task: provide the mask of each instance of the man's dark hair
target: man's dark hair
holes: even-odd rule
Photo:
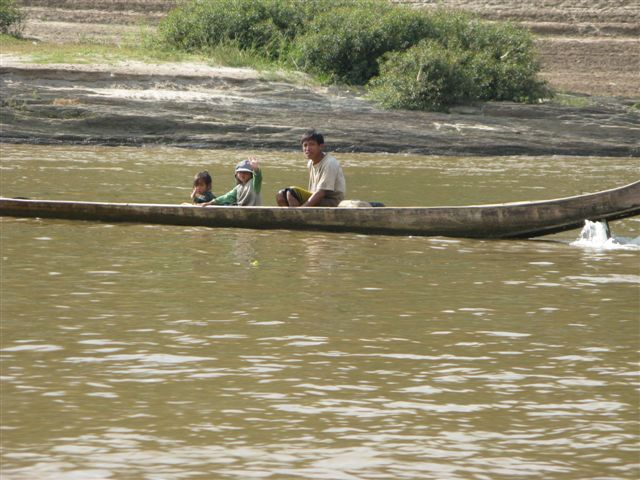
[[[194,187],[199,181],[203,181],[206,185],[211,185],[212,183],[212,178],[210,174],[206,171],[202,171],[204,172],[200,172],[195,176],[194,181]]]
[[[315,141],[318,145],[324,144],[324,138],[322,134],[317,132],[317,131],[312,129],[305,132],[301,138],[300,143],[301,144],[302,144],[307,141],[311,140]]]

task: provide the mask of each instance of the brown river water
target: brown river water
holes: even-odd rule
[[[492,241],[280,231],[263,231],[3,218],[1,222],[1,475],[3,479],[500,479],[636,479],[639,474],[640,218],[611,223],[615,241],[578,240],[578,230],[538,240]],[[350,198],[382,201],[389,205],[452,205],[552,198],[615,187],[638,179],[638,158],[514,157],[466,158],[349,154],[337,155],[345,168]],[[2,145],[1,195],[32,198],[177,203],[188,199],[193,173],[206,168],[213,174],[216,195],[233,187],[232,166],[250,152],[230,151]],[[263,164],[265,204],[274,204],[273,193],[282,185],[307,183],[304,162],[297,152],[257,152]]]

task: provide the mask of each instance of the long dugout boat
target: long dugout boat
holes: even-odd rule
[[[333,208],[321,207],[299,208],[275,207],[234,207],[230,206],[204,207],[185,205],[87,202],[0,198],[0,216],[48,218],[108,222],[128,222],[222,228],[273,229],[347,232],[390,235],[439,236],[492,239],[509,238],[531,238],[582,227],[585,220],[608,221],[640,215],[640,180],[625,186],[599,192],[551,200],[484,205],[417,207],[369,207]]]

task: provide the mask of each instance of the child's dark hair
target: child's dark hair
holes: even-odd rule
[[[195,186],[201,181],[205,183],[205,185],[210,186],[212,185],[212,178],[210,174],[206,171],[202,171],[204,172],[199,172],[194,178],[194,186]]]
[[[315,142],[319,145],[324,144],[324,138],[322,134],[313,129],[306,131],[301,138],[300,143],[301,144],[310,140],[316,141]]]

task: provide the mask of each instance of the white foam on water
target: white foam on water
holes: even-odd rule
[[[581,282],[588,282],[588,284],[598,284],[619,283],[623,283],[640,284],[640,275],[625,275],[609,274],[611,275],[599,276],[570,276],[564,277],[564,279],[576,281]]]
[[[570,245],[588,249],[603,250],[640,250],[640,236],[635,238],[609,236],[606,222],[593,222],[585,219],[585,224],[578,238],[573,242]]]
[[[20,345],[12,347],[5,348],[0,351],[5,352],[30,351],[37,352],[51,352],[61,350],[63,350],[63,347],[57,345],[43,344],[29,344],[25,345]]]

